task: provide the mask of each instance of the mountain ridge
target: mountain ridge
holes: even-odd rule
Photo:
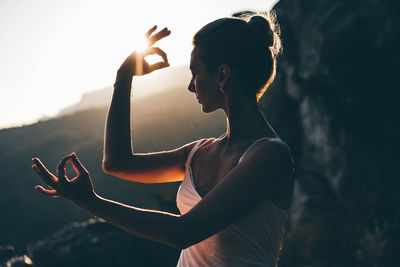
[[[103,173],[101,166],[103,147],[104,125],[108,107],[79,111],[71,114],[25,126],[0,130],[0,181],[2,185],[0,189],[0,204],[3,216],[0,222],[0,241],[6,244],[11,244],[21,249],[29,242],[43,238],[48,232],[52,232],[73,221],[81,221],[89,218],[86,212],[72,205],[63,199],[51,199],[41,195],[34,190],[34,186],[43,183],[31,168],[31,157],[39,157],[50,170],[54,170],[61,158],[68,153],[76,152],[92,175],[96,191],[105,197],[144,208],[151,208],[177,212],[174,197],[179,183],[159,184],[141,184],[122,180]],[[150,96],[132,99],[132,133],[135,152],[145,152],[169,150],[201,138],[220,135],[225,129],[225,118],[223,113],[219,112],[211,115],[202,113],[200,106],[195,100],[194,96],[185,88],[176,88],[172,90],[162,91]]]

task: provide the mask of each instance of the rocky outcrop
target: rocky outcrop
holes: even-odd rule
[[[286,244],[282,254],[280,266],[296,266],[301,265],[328,266],[399,266],[395,252],[399,250],[400,205],[400,184],[397,168],[400,158],[398,154],[400,131],[398,116],[399,83],[398,74],[400,26],[399,5],[396,1],[372,0],[359,1],[331,0],[281,0],[275,7],[281,27],[284,51],[279,59],[277,79],[262,100],[263,108],[272,125],[290,145],[295,159],[296,185],[290,225]]]
[[[32,260],[35,267],[53,267],[72,266],[81,267],[94,266],[98,267],[119,266],[176,266],[180,251],[172,247],[164,245],[134,236],[116,228],[105,222],[95,219],[91,219],[81,223],[73,223],[64,227],[59,231],[40,241],[32,244],[28,246],[28,255]]]
[[[10,259],[15,256],[16,256],[15,248],[13,246],[7,245],[9,246],[0,246],[0,266],[5,263]]]
[[[20,256],[18,256],[14,247],[9,245],[5,245],[7,246],[0,246],[0,267],[27,267],[31,266],[33,267],[33,263],[30,258],[26,255]]]

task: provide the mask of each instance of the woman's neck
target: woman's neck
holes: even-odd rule
[[[258,107],[256,97],[252,98],[248,97],[231,97],[227,96],[226,103],[224,110],[225,114],[227,118],[227,127],[226,136],[228,145],[233,144],[239,141],[247,139],[252,139],[264,136],[278,137],[274,131],[263,116]]]

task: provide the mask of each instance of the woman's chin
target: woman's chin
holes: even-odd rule
[[[204,104],[200,103],[201,107],[203,113],[209,113],[210,112]]]
[[[201,108],[203,113],[210,113],[216,110],[215,108],[211,108],[201,103]]]

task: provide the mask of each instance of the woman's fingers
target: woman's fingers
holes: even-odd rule
[[[39,159],[35,158],[33,159],[32,159],[34,164],[32,167],[36,172],[47,184],[53,188],[56,188],[58,179],[52,174],[46,168]]]
[[[53,189],[54,190],[49,190],[45,189],[41,186],[37,185],[36,187],[35,185],[35,189],[41,193],[47,196],[57,197],[60,196],[57,192],[57,191]]]
[[[68,180],[65,173],[65,167],[67,163],[71,160],[73,154],[68,154],[70,155],[65,156],[60,162],[57,167],[57,175],[60,181],[64,182]]]
[[[162,56],[163,61],[155,63],[151,65],[149,65],[149,70],[147,71],[151,72],[160,69],[164,68],[169,67],[169,65],[167,55],[163,50],[158,47],[150,47],[146,52],[146,56],[149,55],[153,55],[155,54],[160,56],[161,58]]]
[[[145,34],[146,39],[149,39],[152,33],[157,29],[157,25],[155,25],[147,31],[146,36]]]
[[[163,50],[158,47],[153,47],[149,48],[146,52],[146,56],[148,55],[152,55],[156,54],[160,56],[161,58],[162,56],[163,61],[166,63],[168,63],[168,60],[167,55]]]
[[[148,73],[149,73],[156,70],[168,67],[169,65],[167,55],[165,52],[158,47],[150,47],[146,52],[145,56],[151,55],[155,55],[154,54],[161,56],[163,61],[155,63],[151,65],[148,65],[147,72]]]
[[[71,159],[72,165],[78,174],[79,175],[83,174],[87,174],[88,172],[81,163],[78,158],[75,152],[70,155],[72,156]]]
[[[151,70],[152,71],[153,71],[164,68],[169,67],[169,63],[163,62],[158,62],[156,63],[149,66],[149,67]]]
[[[169,35],[170,35],[171,31],[170,31],[166,28],[163,29],[159,32],[148,38],[149,46],[153,45],[155,43],[161,39]]]

